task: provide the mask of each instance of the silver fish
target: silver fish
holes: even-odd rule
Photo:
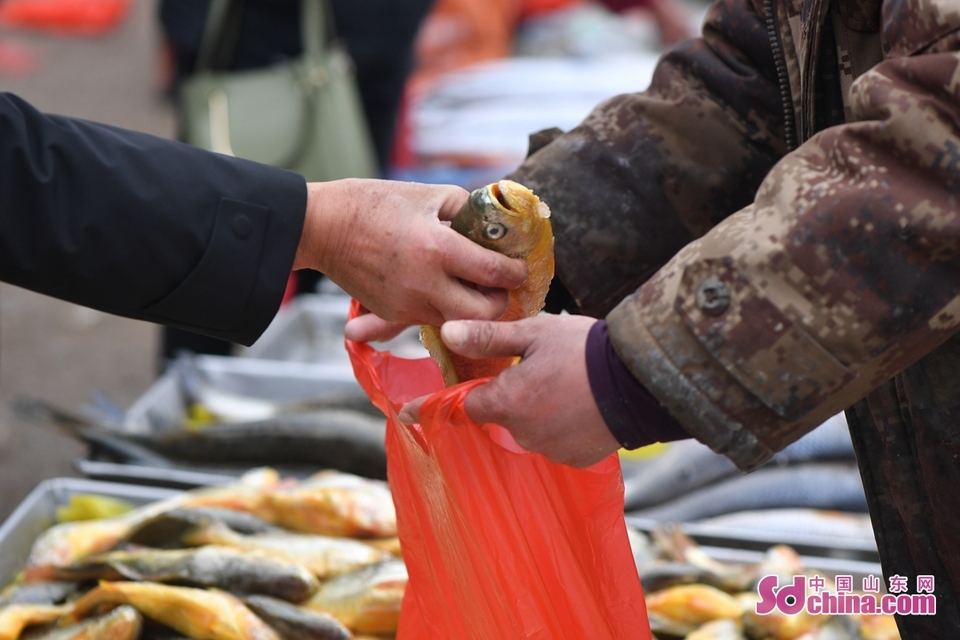
[[[238,593],[271,595],[294,602],[300,602],[311,596],[320,586],[313,574],[299,564],[257,551],[246,551],[214,545],[208,545],[200,548],[167,550],[146,548],[127,551],[114,551],[89,557],[68,567],[57,569],[58,577],[75,580],[110,579],[122,578],[126,580],[184,584],[191,586],[213,587]]]
[[[625,510],[632,511],[658,505],[723,478],[740,474],[735,465],[725,456],[716,453],[694,439],[673,443],[660,457],[631,469],[629,464],[624,466]],[[843,414],[838,414],[827,421],[774,456],[765,466],[781,466],[813,460],[854,460],[854,453],[846,420]]]
[[[227,508],[205,507],[172,509],[145,520],[130,532],[124,542],[140,545],[156,547],[180,546],[182,536],[197,527],[219,522],[236,532],[244,535],[280,532],[284,530],[252,514]]]
[[[61,604],[69,597],[76,593],[79,586],[73,582],[65,581],[43,581],[45,582],[21,583],[11,585],[0,593],[0,608],[13,604],[33,604],[50,605]]]
[[[738,476],[700,489],[658,506],[632,512],[628,515],[661,521],[691,522],[717,515],[747,510],[791,507],[829,509],[864,513],[867,509],[866,500],[858,468],[855,464],[841,463],[809,463],[792,467],[767,467],[743,476]]]
[[[242,600],[249,609],[279,633],[283,640],[349,640],[352,636],[349,630],[330,615],[308,610],[281,600],[264,596],[248,596]]]
[[[353,571],[388,558],[389,554],[353,539],[283,532],[245,536],[234,532],[221,523],[215,523],[194,530],[183,538],[186,544],[198,546],[212,544],[263,551],[302,565],[310,570],[320,579],[325,579]]]
[[[801,538],[836,542],[843,541],[845,546],[861,544],[869,548],[876,548],[876,543],[872,523],[867,513],[850,513],[817,509],[795,509],[785,508],[755,510],[736,512],[700,520],[698,524],[722,528],[732,531],[750,532],[752,534],[764,534],[773,539],[779,536],[788,536],[793,539]],[[827,543],[823,546],[831,546]]]
[[[241,423],[213,424],[194,431],[180,429],[146,433],[113,433],[170,459],[199,463],[296,464],[310,464],[377,478],[386,478],[385,420],[352,410],[337,408],[316,408],[306,412],[281,414],[269,419]]]

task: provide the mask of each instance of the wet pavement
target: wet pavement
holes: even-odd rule
[[[52,299],[5,284],[0,284],[0,518],[1,522],[34,486],[46,478],[76,475],[72,463],[86,448],[51,428],[21,421],[10,410],[11,401],[22,396],[38,397],[73,410],[90,401],[92,391],[101,391],[125,409],[152,384],[158,331],[155,325],[119,318]],[[155,0],[136,0],[130,14],[118,28],[104,36],[92,37],[41,34],[0,28],[0,90],[15,93],[43,111],[84,118],[167,137],[174,133],[174,119],[171,105],[162,99]]]

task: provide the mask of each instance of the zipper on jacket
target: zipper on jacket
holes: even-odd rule
[[[775,8],[773,4],[774,0],[765,0],[766,20],[771,47],[775,65],[782,103],[784,119],[784,138],[788,153],[797,147],[795,117],[789,87],[789,79],[787,74],[785,57],[775,17]]]

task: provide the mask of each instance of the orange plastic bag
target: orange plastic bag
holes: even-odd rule
[[[16,27],[24,27],[89,35],[101,34],[117,26],[129,12],[130,0],[1,0],[0,5],[0,24]]]
[[[484,380],[473,381],[444,390],[438,366],[431,359],[405,360],[366,345],[346,341],[358,381],[388,418],[387,439],[388,475],[397,510],[398,529],[409,578],[400,619],[399,640],[533,639],[650,640],[644,600],[623,519],[623,486],[616,454],[583,471],[555,463],[519,448],[505,429],[496,425],[476,425],[462,411],[465,394]],[[406,401],[434,392],[421,408],[421,425],[410,427],[400,424],[396,413]],[[359,310],[354,300],[351,317]]]

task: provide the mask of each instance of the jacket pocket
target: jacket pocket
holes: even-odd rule
[[[805,331],[762,295],[735,266],[730,258],[702,260],[686,266],[674,305],[677,312],[702,346],[741,384],[778,415],[787,421],[798,421],[825,399],[854,380],[858,374],[841,363]]]
[[[225,331],[239,324],[244,310],[257,283],[260,260],[270,216],[269,207],[222,198],[220,202],[212,233],[205,253],[194,269],[170,294],[143,311],[146,315],[158,321],[203,331]]]

